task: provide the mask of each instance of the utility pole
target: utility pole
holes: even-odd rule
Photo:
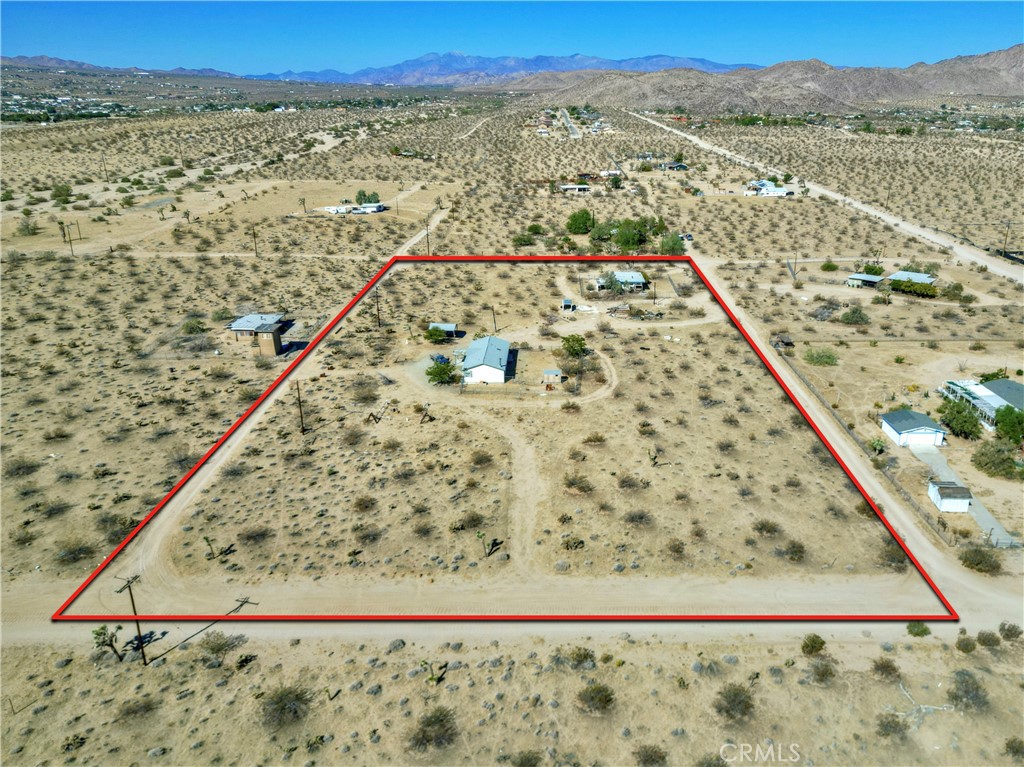
[[[376,315],[378,328],[382,327],[380,311],[379,288],[375,286],[374,291],[376,310]]]
[[[106,183],[110,183],[109,179],[109,175],[105,161],[105,154],[101,151],[101,160],[104,172],[105,179]]]
[[[135,617],[135,621],[137,632],[137,640],[142,659],[143,665],[147,666],[147,660],[145,654],[144,644],[139,621],[137,616],[137,612],[132,589],[132,585],[139,580],[140,575],[134,575],[129,578],[120,580],[125,580],[124,586],[117,590],[116,593],[123,593],[126,589],[129,594],[133,614]]]
[[[251,232],[253,241],[254,249],[254,253],[258,258],[258,247],[257,242],[256,227],[254,223],[251,227]]]
[[[427,252],[426,255],[429,256],[430,254],[429,231],[429,215],[425,219],[426,230],[425,228],[426,234],[426,244],[427,242],[426,248]]]
[[[495,311],[493,305],[491,305],[492,319],[494,330],[495,333],[499,332],[498,331],[496,320],[496,316]]]
[[[306,434],[306,428],[304,424],[304,416],[302,407],[301,396],[299,381],[296,379],[296,390],[299,414],[300,416],[300,424],[301,434]]]

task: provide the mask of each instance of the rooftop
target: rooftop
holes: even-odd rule
[[[865,273],[856,273],[849,275],[847,279],[855,279],[860,281],[877,283],[885,279],[884,276],[864,274]]]
[[[973,496],[969,489],[954,482],[944,481],[933,481],[928,484],[935,487],[940,498],[945,499],[971,499]]]
[[[463,370],[468,370],[483,365],[503,370],[505,369],[509,354],[509,342],[491,335],[472,341],[466,351],[462,366]]]
[[[928,429],[945,432],[938,424],[926,415],[907,409],[902,409],[880,415],[881,420],[888,424],[896,433],[902,433],[920,429]]]
[[[987,389],[996,399],[1001,400],[1001,404],[993,403],[997,408],[1005,405],[1009,405],[1019,410],[1024,411],[1024,384],[1007,379],[996,379],[980,385],[982,388]]]
[[[229,330],[236,331],[256,331],[260,326],[278,324],[284,316],[283,314],[262,314],[256,313],[243,316],[233,321],[228,327]]]
[[[896,280],[901,281],[908,281],[923,284],[932,284],[937,279],[928,274],[900,270],[888,276],[888,280],[892,281]]]
[[[455,333],[457,330],[457,323],[444,323],[430,322],[428,329],[438,328],[448,333]]]

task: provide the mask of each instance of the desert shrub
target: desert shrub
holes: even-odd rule
[[[897,664],[891,658],[885,657],[876,658],[872,663],[872,672],[887,681],[897,681],[900,677],[900,671]]]
[[[429,747],[442,748],[450,746],[458,735],[454,709],[442,706],[437,706],[421,716],[417,727],[410,737],[410,747],[419,751],[426,751]]]
[[[564,484],[567,489],[573,490],[585,494],[594,491],[594,485],[584,476],[577,473],[566,474],[564,478]]]
[[[840,316],[839,321],[844,324],[851,325],[866,325],[870,323],[870,319],[866,312],[859,306],[854,306]]]
[[[246,529],[238,533],[238,537],[241,542],[250,545],[257,545],[263,542],[274,534],[272,530],[266,526],[254,526]]]
[[[640,479],[634,475],[630,474],[624,474],[619,477],[617,483],[619,488],[624,489],[639,489],[642,483]]]
[[[573,669],[578,668],[589,662],[595,662],[595,653],[589,648],[580,646],[576,646],[569,651],[568,656],[569,663]]]
[[[987,574],[995,575],[1001,572],[1001,564],[999,559],[993,551],[979,547],[971,547],[961,551],[958,558],[965,567]]]
[[[633,754],[639,767],[662,767],[667,764],[667,752],[663,749],[657,746],[648,744],[641,744]]]
[[[371,496],[359,496],[353,503],[353,509],[360,513],[365,513],[374,509],[377,504],[377,500]]]
[[[1001,643],[1001,638],[996,632],[990,631],[980,631],[977,636],[977,640],[978,644],[984,647],[989,648],[998,647]]]
[[[984,442],[975,449],[971,459],[974,466],[990,476],[1011,479],[1018,479],[1024,476],[1024,471],[1018,468],[1014,460],[1016,449],[1014,444],[1005,440],[998,439]]]
[[[474,466],[479,467],[487,466],[492,463],[493,459],[491,454],[482,450],[475,450],[472,454],[471,461]]]
[[[222,476],[229,479],[242,477],[254,470],[252,466],[243,462],[236,462],[225,467],[222,471]]]
[[[597,432],[593,432],[583,439],[583,444],[602,444],[607,440],[603,434]]]
[[[955,645],[958,650],[966,654],[972,653],[977,648],[977,642],[971,637],[965,634],[958,637]]]
[[[212,630],[205,634],[198,644],[199,650],[207,657],[222,660],[227,653],[247,643],[247,637],[243,635],[227,635],[220,631]]]
[[[358,428],[353,426],[345,429],[342,434],[342,441],[346,446],[353,447],[359,444],[365,435],[363,431]]]
[[[127,515],[119,515],[108,512],[103,512],[96,518],[96,526],[106,543],[113,545],[121,542],[137,525],[139,520]]]
[[[1024,739],[1014,736],[1007,739],[1004,748],[1003,754],[1012,758],[1017,761],[1024,760]]]
[[[838,364],[838,357],[835,352],[829,349],[808,349],[804,354],[805,361],[814,366],[834,366]]]
[[[740,721],[750,716],[754,710],[754,703],[751,693],[747,687],[733,682],[724,686],[718,693],[713,705],[715,712],[731,721]]]
[[[810,674],[814,682],[823,685],[829,684],[836,675],[835,666],[828,658],[817,658],[812,663],[810,667]]]
[[[800,562],[804,560],[806,552],[806,547],[801,542],[794,540],[789,540],[785,548],[779,550],[780,555],[785,556],[790,562]]]
[[[362,545],[370,545],[377,542],[383,537],[384,531],[377,527],[372,526],[368,527],[363,527],[357,530],[353,529],[356,534],[357,541]]]
[[[878,716],[877,721],[876,734],[881,737],[894,737],[901,740],[905,737],[908,730],[908,725],[905,720],[893,713],[885,713]]]
[[[923,637],[931,634],[930,628],[923,621],[912,621],[907,623],[907,633],[912,636],[917,637]]]
[[[118,719],[132,719],[147,715],[156,709],[159,705],[157,700],[147,697],[124,701],[119,708]]]
[[[825,640],[819,635],[815,633],[809,633],[804,638],[801,645],[801,650],[804,655],[809,656],[813,656],[818,654],[825,648],[826,644]]]
[[[263,722],[266,726],[275,728],[295,723],[305,718],[309,711],[310,704],[313,699],[313,692],[307,688],[296,685],[278,686],[265,695],[262,701],[262,716]]]
[[[890,536],[883,540],[878,560],[880,565],[901,573],[906,571],[909,565],[909,560],[905,553],[896,540]]]
[[[1008,641],[1012,641],[1020,638],[1022,634],[1022,630],[1019,625],[1003,621],[998,628],[999,633],[1003,640]]]
[[[41,465],[39,461],[22,456],[13,456],[3,463],[3,476],[10,478],[32,475]]]
[[[413,528],[413,534],[420,538],[427,538],[431,536],[434,530],[434,526],[426,522],[419,522]]]
[[[207,332],[209,330],[200,318],[192,318],[183,323],[182,328],[182,332],[187,335],[196,335]]]
[[[628,512],[624,517],[624,521],[629,525],[635,527],[645,527],[650,525],[654,522],[652,517],[647,511],[634,511],[632,512]]]
[[[947,696],[949,700],[955,707],[966,710],[976,710],[981,711],[987,709],[989,705],[988,695],[984,688],[971,671],[962,669],[953,672],[953,685],[947,689]]]
[[[781,526],[777,523],[773,521],[765,519],[761,519],[756,521],[753,525],[754,531],[763,536],[769,537],[773,537],[781,532]]]
[[[720,753],[711,753],[702,756],[694,763],[694,767],[729,767],[729,763],[722,757]]]
[[[587,710],[591,711],[602,712],[607,710],[613,705],[615,698],[614,692],[609,686],[599,683],[591,683],[578,692],[577,697],[579,701]]]
[[[359,376],[352,385],[352,391],[354,400],[359,404],[367,405],[375,402],[378,398],[377,390],[378,386],[375,380],[367,376]]]
[[[57,543],[55,557],[56,561],[61,563],[68,564],[75,563],[94,555],[94,547],[81,539],[75,538],[71,539],[65,539]]]
[[[529,751],[521,751],[512,755],[509,761],[511,767],[539,767],[543,761],[543,754],[539,751],[531,750]]]
[[[685,548],[685,542],[678,538],[671,538],[667,545],[667,549],[674,559],[680,559],[684,556]]]

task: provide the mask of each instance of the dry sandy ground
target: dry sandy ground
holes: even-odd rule
[[[225,354],[188,350],[179,329],[192,311],[212,327],[212,313],[285,307],[311,333],[397,250],[426,251],[426,237],[411,245],[429,214],[431,253],[504,253],[532,222],[546,230],[526,253],[608,248],[564,233],[567,215],[586,203],[601,218],[662,215],[673,231],[693,231],[691,250],[733,296],[747,326],[764,337],[781,328],[810,344],[828,338],[851,380],[889,366],[889,343],[919,344],[903,356],[925,366],[893,365],[886,378],[900,397],[917,397],[963,357],[971,373],[1000,367],[1020,320],[1018,287],[954,261],[928,241],[821,197],[775,201],[738,198],[750,171],[623,113],[609,114],[617,132],[573,142],[541,142],[522,131],[525,110],[454,116],[440,108],[403,114],[345,113],[160,120],[121,123],[111,144],[90,146],[92,126],[60,126],[60,132],[3,131],[3,188],[15,192],[2,216],[4,461],[19,455],[41,464],[32,474],[6,476],[3,484],[4,760],[13,763],[172,764],[383,763],[490,764],[502,756],[536,748],[546,763],[633,764],[639,743],[664,747],[670,764],[694,764],[725,741],[793,744],[814,764],[1009,763],[999,752],[1021,724],[1020,643],[967,656],[952,648],[957,626],[933,624],[936,637],[911,641],[900,624],[694,624],[683,627],[534,624],[435,626],[239,625],[252,638],[219,669],[203,669],[196,649],[173,652],[158,669],[88,660],[90,623],[50,625],[44,618],[91,568],[111,537],[148,507],[282,367],[263,368],[214,332],[209,340]],[[935,260],[980,298],[963,323],[931,316],[942,308],[895,299],[890,307],[871,306],[863,293],[807,279],[803,290],[790,290],[783,259],[865,259],[884,247],[885,266]],[[971,633],[1021,618],[1019,553],[1003,555],[1008,574],[992,580],[965,571],[866,468],[866,485],[957,607]],[[569,287],[503,279],[495,268],[477,291],[457,283],[448,306],[383,303],[400,329],[433,309],[476,330],[486,328],[491,302],[534,345],[539,313]],[[993,701],[989,713],[929,713],[901,746],[875,735],[876,717],[889,706],[906,713],[913,705],[897,687],[871,679],[866,669],[889,641],[916,702],[942,706],[954,669],[974,669]],[[660,414],[673,387],[662,363],[633,366],[638,346],[677,348],[624,324],[616,338],[594,338],[604,367],[632,389],[626,397],[593,399],[606,384],[582,393],[581,416],[623,403],[632,429],[638,400]],[[304,679],[323,698],[303,723],[271,734],[259,723],[260,691]],[[548,194],[548,181],[604,169],[615,159],[625,164],[635,188],[578,200]],[[434,704],[453,705],[460,736],[451,748],[420,755],[406,748],[419,715]],[[860,299],[874,321],[866,338],[806,317],[815,293]],[[809,629],[825,635],[840,672],[829,689],[801,684],[800,636]],[[758,671],[751,724],[725,727],[710,701],[725,680],[744,684]],[[300,211],[353,196],[357,190],[378,191],[392,210],[377,217],[338,219]],[[201,159],[182,179],[167,179],[159,161],[188,124]],[[684,178],[637,170],[634,158],[640,151],[682,152],[693,169]],[[332,423],[331,390],[348,406],[357,360],[327,371],[317,404]],[[599,718],[577,710],[575,693],[592,677],[616,691],[614,709]],[[562,527],[551,508],[533,537],[511,530],[509,541],[544,540],[533,561],[550,564]],[[622,492],[607,474],[592,471],[597,494],[616,508],[604,535],[624,537]],[[558,646],[592,646],[597,668],[543,671]],[[838,401],[863,436],[872,436],[865,385],[853,384]],[[422,348],[417,340],[402,364],[393,348],[401,417],[412,417],[415,376],[400,377]],[[421,661],[463,660],[439,688],[408,674]],[[206,583],[223,613],[246,591],[230,572]],[[629,545],[652,567],[667,567],[660,539],[629,531]],[[730,345],[683,314],[671,336]],[[91,196],[64,211],[47,199],[54,180]],[[55,224],[77,214],[83,231],[72,260]],[[620,451],[639,476],[650,467],[640,435]],[[53,559],[71,536],[81,536],[92,551],[74,563]],[[671,455],[686,433],[671,418],[654,436]],[[100,182],[99,149],[115,173],[143,179],[124,188]],[[121,714],[121,703],[146,693],[161,703],[151,714]],[[582,604],[576,568],[548,576],[568,585],[563,600]],[[171,632],[151,647],[178,642],[198,627],[148,624],[142,629]],[[986,350],[966,351],[947,328],[985,334]],[[594,525],[599,512],[572,501],[572,527]],[[34,238],[14,234],[23,206],[42,229]],[[582,420],[551,406],[547,421],[562,431]],[[713,658],[723,671],[721,679],[695,674],[691,664]],[[529,450],[512,450],[512,477],[530,468]],[[1018,486],[980,478],[997,496],[1011,500]],[[499,434],[483,476],[503,471]],[[398,417],[385,428],[410,452],[420,439],[399,434]],[[582,446],[587,471],[614,458]],[[429,161],[391,156],[393,145],[436,156]],[[742,433],[734,452],[760,472]],[[230,672],[240,652],[259,656],[245,671]],[[752,282],[728,264],[764,265]],[[497,401],[489,418],[532,404]],[[102,591],[109,610],[124,610],[124,596]],[[289,493],[321,493],[336,479],[325,471],[318,487]],[[335,736],[314,754],[306,746],[316,735]],[[546,448],[544,433],[519,435],[524,443]],[[687,479],[691,499],[707,485],[700,476]],[[388,642],[401,635],[409,647],[387,656]],[[652,504],[657,530],[675,523]],[[82,747],[62,752],[66,737],[84,736]],[[738,528],[722,541],[727,549],[746,534]],[[637,645],[615,638],[622,628],[637,635]],[[254,223],[261,258],[249,256]],[[941,326],[939,350],[923,346]],[[511,281],[522,297],[496,294]],[[686,184],[705,190],[703,199],[684,193]],[[553,585],[547,598],[557,607],[562,593]],[[133,192],[135,205],[121,209],[119,200]],[[643,493],[675,494],[654,483]],[[838,445],[852,464],[856,447]],[[677,391],[670,415],[685,408]],[[762,402],[746,392],[755,417]],[[556,483],[565,471],[543,467]],[[784,669],[778,686],[768,666]],[[701,373],[706,359],[687,360]]]

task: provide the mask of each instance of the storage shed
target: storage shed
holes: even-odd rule
[[[953,512],[960,513],[969,511],[972,494],[969,489],[954,482],[930,480],[928,487],[928,495],[940,512]]]

